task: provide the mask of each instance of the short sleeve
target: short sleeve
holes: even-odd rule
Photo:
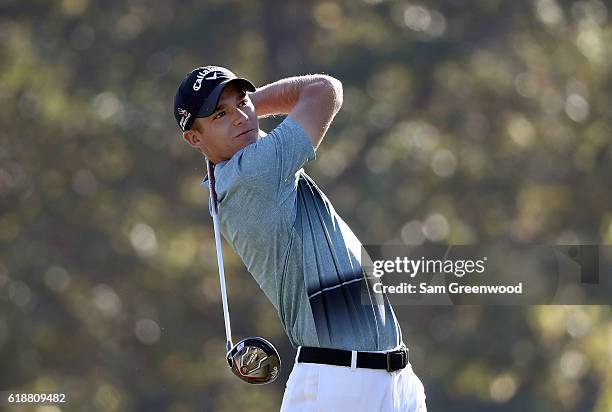
[[[295,120],[288,116],[269,136],[274,140],[280,154],[279,159],[279,166],[282,178],[285,179],[292,176],[306,164],[316,158],[316,153],[309,138],[304,130]]]
[[[232,167],[242,183],[247,183],[277,187],[292,178],[304,165],[316,158],[316,153],[306,133],[294,119],[286,117],[284,121],[267,135],[256,142],[246,147],[235,155],[228,163],[233,163]]]

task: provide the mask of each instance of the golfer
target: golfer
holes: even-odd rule
[[[362,296],[368,281],[361,265],[361,244],[348,226],[336,212],[329,200],[302,168],[315,159],[317,150],[342,103],[343,93],[340,81],[327,75],[311,75],[286,78],[259,88],[221,66],[198,67],[186,75],[179,86],[174,99],[174,114],[185,141],[213,163],[221,231],[276,309],[290,342],[297,348],[296,360],[285,389],[281,411],[426,411],[423,385],[412,370],[397,320],[386,296],[370,293],[364,302]],[[288,115],[280,125],[267,134],[259,129],[258,117],[278,114]]]

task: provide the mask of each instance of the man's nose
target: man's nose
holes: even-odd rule
[[[238,125],[244,121],[248,120],[248,117],[245,112],[240,109],[241,108],[236,108],[236,111],[237,115],[235,115],[234,123]]]

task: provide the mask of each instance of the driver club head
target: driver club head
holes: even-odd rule
[[[281,365],[280,357],[277,350],[271,343],[264,339],[259,337],[249,337],[238,342],[227,354],[227,361],[232,371],[237,377],[246,382],[252,384],[264,384],[269,383],[275,380],[279,374]]]

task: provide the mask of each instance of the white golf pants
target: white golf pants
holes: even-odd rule
[[[287,382],[281,408],[281,412],[395,412],[426,412],[424,388],[420,380],[414,373],[410,364],[404,369],[390,373],[384,370],[345,367],[321,364],[301,363],[296,362]]]

